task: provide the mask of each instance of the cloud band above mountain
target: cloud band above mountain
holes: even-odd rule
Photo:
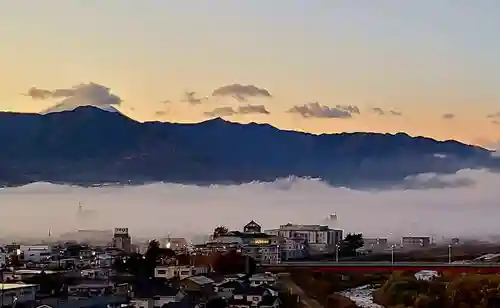
[[[359,113],[359,108],[352,106],[344,106],[330,107],[323,105],[321,105],[317,102],[300,105],[295,106],[288,110],[289,114],[290,113],[298,114],[305,118],[352,118],[352,113]]]
[[[59,112],[60,111],[71,110],[81,106],[93,106],[106,109],[111,107],[118,106],[122,103],[122,99],[118,96],[111,93],[109,88],[102,85],[90,82],[86,84],[84,83],[74,86],[71,88],[62,88],[51,90],[43,89],[32,87],[25,95],[37,100],[42,100],[63,98],[63,100],[42,112],[43,113]]]
[[[203,113],[207,116],[212,117],[219,117],[230,116],[238,114],[262,114],[266,115],[271,114],[264,105],[244,105],[246,106],[241,106],[237,108],[229,107],[217,107],[210,111]]]
[[[247,101],[249,98],[256,97],[265,97],[269,98],[272,97],[271,93],[266,89],[258,87],[254,85],[230,84],[232,85],[226,85],[218,88],[213,91],[212,96],[227,97],[231,97],[241,102]]]

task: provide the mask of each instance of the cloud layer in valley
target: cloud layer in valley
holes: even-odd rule
[[[277,180],[271,183],[253,183],[237,185],[202,187],[176,184],[153,184],[142,186],[85,188],[39,183],[16,188],[0,188],[0,203],[5,214],[0,216],[0,230],[3,235],[14,234],[28,236],[46,235],[49,227],[54,234],[81,229],[111,229],[115,227],[129,227],[133,235],[144,237],[201,233],[208,233],[217,225],[223,224],[232,229],[239,229],[249,220],[254,219],[268,229],[288,222],[313,224],[326,223],[327,214],[336,213],[339,218],[336,226],[352,232],[362,232],[369,236],[386,236],[391,233],[395,236],[405,234],[447,236],[455,236],[484,238],[489,235],[500,233],[497,226],[500,215],[498,204],[498,187],[500,183],[500,175],[480,170],[463,170],[452,176],[423,175],[407,179],[404,184],[390,190],[380,191],[363,191],[331,187],[318,180],[293,178]],[[77,214],[79,201],[83,204],[86,213],[92,217],[81,222]],[[21,221],[24,228],[18,228]],[[419,188],[410,190],[404,188]]]

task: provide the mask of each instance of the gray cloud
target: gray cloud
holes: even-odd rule
[[[53,92],[49,90],[36,88],[37,87],[31,87],[26,94],[24,94],[22,95],[29,96],[33,99],[38,100],[43,100],[48,99],[52,97]]]
[[[241,102],[247,100],[252,97],[272,97],[271,93],[268,90],[252,85],[230,84],[232,85],[226,85],[218,88],[213,91],[212,96],[231,97]]]
[[[298,114],[305,118],[313,117],[318,118],[351,118],[352,116],[351,112],[343,109],[321,105],[317,102],[307,104],[295,106],[288,110],[289,113],[293,113]]]
[[[388,110],[388,111],[378,107],[375,107],[371,109],[372,112],[378,115],[382,116],[387,115],[398,116],[402,116],[402,113],[398,111],[392,110]]]
[[[337,109],[346,111],[352,114],[360,114],[360,110],[357,106],[351,105],[336,105],[336,107]]]
[[[493,119],[492,124],[499,125],[500,125],[500,121],[498,120],[494,120]]]
[[[241,106],[236,109],[232,107],[220,107],[216,108],[211,111],[203,113],[207,116],[212,117],[217,117],[230,116],[238,114],[263,114],[267,115],[271,113],[266,109],[267,108],[263,105],[244,105],[246,106]]]
[[[41,100],[62,98],[64,99],[42,113],[63,111],[64,110],[71,110],[80,106],[93,106],[103,108],[108,108],[120,105],[122,103],[122,99],[118,96],[111,93],[109,88],[102,85],[90,82],[86,84],[82,83],[71,88],[62,88],[51,90],[35,88],[29,89],[26,95],[31,97],[36,100]]]
[[[156,116],[163,116],[167,114],[167,111],[161,110],[157,111],[155,113]]]
[[[187,102],[194,105],[200,104],[204,101],[208,99],[207,97],[198,97],[196,92],[192,92],[192,91],[190,92],[185,92],[184,95],[184,99],[182,99],[183,102]]]
[[[451,113],[447,113],[443,115],[442,118],[445,119],[454,119],[456,117],[455,114]]]
[[[246,105],[244,106],[240,106],[238,109],[238,113],[243,114],[270,114],[270,113],[266,108],[264,105]]]
[[[211,117],[218,117],[231,116],[236,114],[237,112],[231,107],[216,107],[218,108],[214,108],[212,111],[204,112],[205,115]]]
[[[500,118],[500,112],[498,112],[491,114],[487,115],[487,118]]]

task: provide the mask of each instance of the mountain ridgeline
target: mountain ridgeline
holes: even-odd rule
[[[72,111],[44,114],[0,113],[0,186],[15,186],[40,181],[81,185],[91,185],[103,183],[142,183],[159,181],[205,185],[210,184],[240,183],[254,181],[270,181],[291,175],[321,178],[330,184],[351,187],[380,187],[398,182],[411,175],[430,172],[449,173],[465,168],[495,168],[497,163],[486,149],[451,141],[443,142],[421,137],[411,137],[406,134],[349,133],[316,135],[291,131],[283,131],[266,124],[240,124],[228,122],[219,118],[195,124],[182,124],[155,122],[139,123],[117,112],[112,113],[93,107],[80,107]]]

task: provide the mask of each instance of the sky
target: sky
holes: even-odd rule
[[[2,238],[46,237],[50,228],[53,237],[79,229],[102,230],[111,230],[117,227],[128,227],[134,240],[141,238],[160,238],[168,235],[190,237],[199,234],[209,234],[216,226],[224,225],[233,230],[239,230],[252,219],[261,224],[264,230],[276,228],[281,224],[291,223],[304,224],[324,224],[350,232],[362,232],[365,237],[389,237],[393,240],[400,236],[411,234],[417,236],[434,236],[438,242],[443,237],[486,239],[499,238],[498,219],[500,212],[498,205],[498,188],[500,184],[500,175],[482,170],[462,170],[453,175],[429,175],[409,178],[401,185],[384,191],[364,191],[330,186],[318,180],[292,177],[265,183],[254,182],[240,185],[223,185],[201,186],[160,183],[138,186],[84,188],[42,183],[35,183],[20,187],[0,188],[0,202],[4,215],[0,215],[0,233]],[[336,222],[326,218],[331,214],[337,214]],[[21,221],[24,228],[18,228]]]
[[[223,0],[142,0],[31,1],[3,0],[0,4],[0,77],[0,110],[23,112],[41,112],[61,102],[71,104],[112,104],[124,113],[140,121],[198,122],[216,116],[239,122],[266,122],[281,128],[317,133],[350,131],[405,132],[442,139],[456,139],[470,143],[488,145],[500,140],[500,42],[498,38],[500,2],[492,0],[391,1],[347,0],[261,0],[245,1]]]

